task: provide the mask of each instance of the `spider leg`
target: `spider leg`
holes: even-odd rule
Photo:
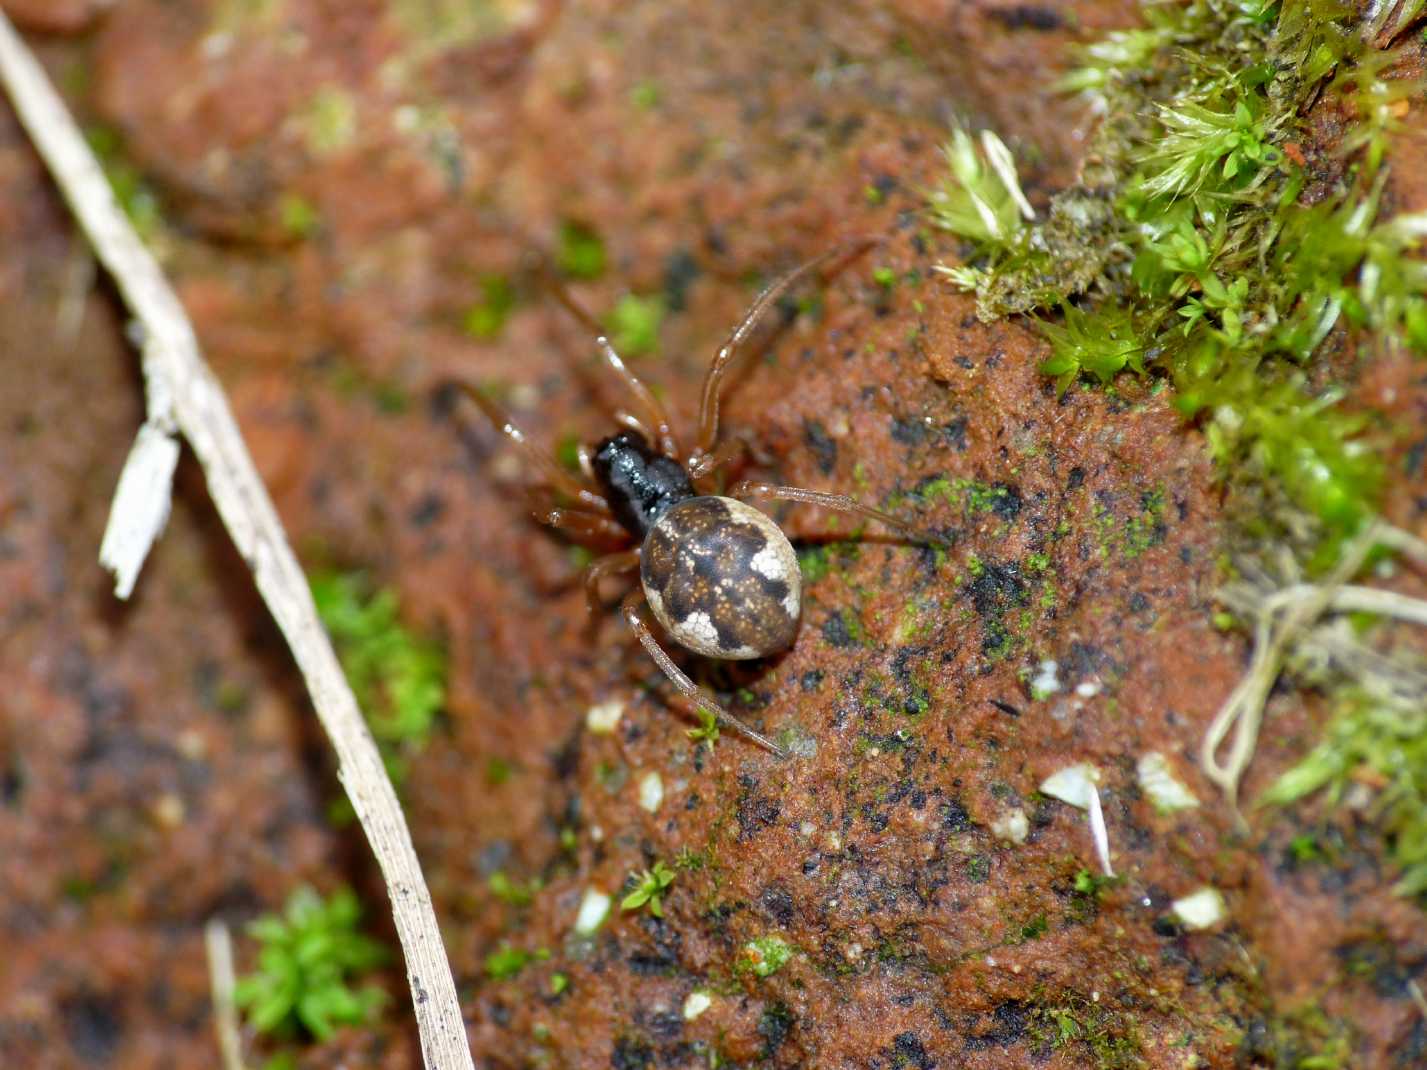
[[[864,504],[846,495],[816,491],[795,487],[777,485],[755,481],[742,481],[729,490],[729,496],[734,498],[757,497],[785,500],[816,505],[829,509],[862,516],[877,521],[915,542],[941,544],[945,540],[920,530],[891,515]]]
[[[583,507],[610,516],[608,502],[600,495],[588,489],[561,467],[549,456],[537,449],[525,434],[502,408],[472,384],[461,380],[453,380],[452,385],[467,395],[481,410],[494,426],[514,442],[521,450],[542,472],[551,487],[578,502]]]
[[[710,698],[686,675],[680,670],[661,647],[643,618],[641,610],[645,603],[642,591],[636,588],[624,599],[621,610],[626,622],[647,652],[682,695],[713,716],[721,726],[743,736],[780,758],[788,757],[786,751],[730,714]]]
[[[628,541],[629,536],[627,531],[608,515],[574,508],[536,505],[532,510],[532,516],[538,522],[567,532],[579,539],[600,542]]]
[[[633,398],[642,418],[622,413],[616,415],[627,420],[638,420],[635,429],[649,437],[664,455],[676,459],[681,455],[666,408],[646,385],[632,373],[612,345],[604,330],[590,314],[576,302],[559,280],[546,271],[546,284],[559,302],[594,338],[604,362],[621,381]]]
[[[749,444],[743,437],[735,436],[724,441],[710,452],[694,455],[687,464],[687,470],[691,480],[697,484],[709,477],[715,470],[740,458],[748,452]]]
[[[698,435],[694,456],[710,453],[718,437],[720,393],[723,379],[738,347],[752,331],[763,314],[792,284],[831,260],[841,257],[852,259],[876,243],[873,239],[862,238],[834,247],[800,266],[769,285],[757,297],[711,361],[702,386]]]
[[[599,596],[599,584],[607,576],[623,574],[637,570],[640,562],[640,554],[638,549],[610,554],[599,558],[586,567],[583,574],[583,579],[589,611],[593,614],[601,608]]]

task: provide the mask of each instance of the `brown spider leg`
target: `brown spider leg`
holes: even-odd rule
[[[708,477],[717,469],[743,456],[750,449],[747,441],[740,437],[732,437],[723,442],[710,452],[696,455],[687,463],[687,471],[691,480],[697,484]]]
[[[771,284],[760,293],[711,362],[704,380],[701,393],[699,431],[694,456],[710,453],[718,437],[720,393],[722,382],[737,348],[753,329],[764,312],[794,283],[829,261],[839,257],[854,257],[874,245],[876,240],[863,238],[835,247],[805,263]]]
[[[599,596],[599,584],[605,577],[627,573],[638,569],[640,562],[640,553],[638,549],[613,553],[594,560],[585,568],[583,576],[588,608],[592,615],[601,608]]]
[[[731,498],[760,497],[811,504],[834,510],[863,516],[883,524],[916,542],[943,543],[942,539],[917,529],[893,516],[864,504],[846,495],[823,492],[794,487],[776,485],[755,481],[742,481],[727,492]]]
[[[565,494],[585,507],[610,516],[609,506],[605,498],[583,486],[551,458],[537,449],[503,409],[472,384],[454,379],[451,384],[463,392],[478,406],[495,427],[512,440],[533,463],[540,468],[553,489]]]
[[[714,717],[719,725],[745,737],[780,758],[788,757],[786,751],[730,714],[710,698],[686,675],[680,670],[661,647],[643,618],[641,609],[646,603],[641,589],[634,589],[623,601],[621,611],[627,623],[647,652],[683,696]]]
[[[592,512],[558,507],[537,507],[532,510],[532,516],[540,523],[569,532],[579,538],[609,542],[628,540],[628,532],[611,517]]]
[[[606,365],[616,374],[633,397],[637,407],[642,411],[643,417],[635,428],[650,438],[664,455],[676,459],[681,455],[666,408],[648,387],[632,373],[613,347],[603,329],[585,309],[578,304],[559,281],[547,273],[546,283],[558,301],[594,338]],[[617,417],[636,418],[620,412]]]

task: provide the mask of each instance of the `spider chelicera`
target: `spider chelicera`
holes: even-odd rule
[[[738,499],[753,497],[808,503],[873,519],[914,540],[925,538],[897,519],[845,495],[743,480],[719,495],[710,475],[743,455],[748,443],[736,436],[719,443],[719,405],[724,381],[737,350],[766,310],[794,283],[835,258],[853,259],[874,243],[861,241],[829,250],[763,289],[713,358],[703,380],[696,444],[685,458],[663,404],[628,368],[594,320],[557,285],[553,292],[570,313],[592,333],[605,363],[627,388],[634,411],[614,414],[622,430],[577,453],[583,480],[540,451],[497,404],[469,383],[454,382],[539,468],[548,497],[535,511],[535,518],[578,539],[625,547],[595,559],[583,572],[590,610],[599,608],[598,585],[607,577],[639,572],[641,582],[622,601],[621,612],[637,639],[678,690],[721,724],[783,758],[785,751],[729,713],[699,688],[669,657],[643,616],[646,606],[669,637],[692,652],[714,659],[739,660],[766,657],[790,646],[796,633],[801,611],[801,572],[789,539],[767,515]]]

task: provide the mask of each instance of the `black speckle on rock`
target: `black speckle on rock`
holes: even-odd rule
[[[822,670],[811,670],[803,674],[800,680],[800,685],[803,692],[809,692],[816,691],[820,686],[825,676]]]
[[[837,441],[830,437],[821,423],[813,420],[806,420],[804,424],[804,441],[812,452],[822,474],[831,474],[835,467],[838,455]]]
[[[750,796],[740,799],[737,810],[737,818],[740,828],[740,838],[746,839],[771,826],[777,821],[781,811],[780,801],[771,798]]]
[[[990,1029],[968,1036],[966,1040],[967,1049],[974,1051],[983,1050],[992,1046],[1007,1047],[1025,1038],[1031,1010],[1024,1002],[1009,999],[997,1006],[993,1012],[994,1024]]]
[[[1079,466],[1075,466],[1069,472],[1066,485],[1068,490],[1075,490],[1082,486],[1085,480],[1085,470]]]
[[[933,1070],[938,1065],[929,1055],[922,1041],[911,1031],[896,1035],[890,1053],[891,1066],[896,1070]]]
[[[1129,601],[1129,608],[1131,612],[1137,614],[1146,612],[1150,607],[1150,603],[1148,597],[1141,592],[1135,592],[1131,597]]]
[[[1060,13],[1050,8],[1029,4],[1021,4],[1003,8],[993,8],[987,12],[987,16],[1010,30],[1026,29],[1041,32],[1047,32],[1061,29],[1064,25],[1064,21]]]
[[[91,1064],[103,1064],[109,1062],[118,1049],[123,1033],[123,1025],[117,1006],[107,998],[93,994],[86,994],[66,1000],[59,1008],[66,1037],[70,1045],[83,1062]]]
[[[839,612],[830,615],[824,622],[821,629],[824,640],[834,647],[841,648],[847,648],[856,646],[857,642],[852,633],[845,613]]]
[[[927,427],[923,421],[916,419],[906,420],[899,418],[893,418],[890,434],[893,440],[903,445],[912,446],[921,444],[926,439]]]
[[[788,889],[780,883],[772,883],[764,889],[760,897],[760,903],[765,913],[773,920],[785,927],[791,924],[794,918],[794,901]]]
[[[969,422],[967,417],[959,416],[941,426],[941,434],[951,446],[960,453],[968,449],[967,430]]]
[[[994,485],[991,506],[992,512],[1001,519],[1010,521],[1016,519],[1021,511],[1023,504],[1023,498],[1018,486],[1002,483]]]
[[[686,307],[688,290],[691,284],[702,273],[699,265],[690,252],[685,248],[681,247],[674,250],[665,261],[663,287],[665,301],[669,310],[675,313],[683,311]]]
[[[611,1057],[611,1070],[645,1070],[654,1063],[653,1052],[649,1045],[639,1040],[626,1037],[616,1038]]]
[[[968,813],[962,804],[955,800],[949,800],[941,806],[942,827],[949,831],[958,832],[967,830],[972,826]]]
[[[784,1003],[776,1002],[766,1009],[761,1016],[757,1029],[764,1040],[763,1059],[772,1058],[782,1046],[791,1032],[796,1020],[791,1010]]]
[[[427,493],[413,507],[408,516],[411,525],[418,528],[425,528],[440,518],[446,512],[446,503],[437,493]]]

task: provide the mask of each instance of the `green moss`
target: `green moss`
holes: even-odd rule
[[[304,240],[316,232],[321,225],[321,218],[317,210],[310,201],[296,193],[289,192],[283,194],[278,203],[279,219],[283,230],[294,239]]]
[[[357,931],[362,909],[354,893],[344,887],[325,900],[305,886],[291,895],[282,915],[265,915],[250,925],[249,932],[260,945],[257,971],[238,980],[234,993],[238,1006],[246,1010],[248,1023],[258,1032],[292,1036],[303,1030],[319,1041],[328,1039],[339,1025],[370,1021],[385,996],[377,987],[351,988],[353,977],[382,963],[388,958],[384,947]]]
[[[327,85],[318,90],[309,101],[300,118],[307,148],[316,156],[330,155],[347,147],[356,135],[356,105],[350,94],[336,85]]]
[[[403,780],[408,759],[427,744],[445,699],[446,659],[440,646],[410,630],[400,622],[398,602],[393,591],[373,591],[362,573],[318,572],[309,579],[320,618],[330,634],[351,687],[395,781]]]
[[[115,128],[104,126],[93,126],[86,129],[86,138],[108,180],[116,200],[141,240],[152,248],[162,234],[164,224],[157,195],[134,164],[126,157],[122,138]]]
[[[485,972],[490,979],[497,981],[509,980],[516,976],[530,963],[549,959],[550,953],[547,948],[530,951],[505,944],[487,955],[484,962]]]
[[[556,257],[556,263],[559,270],[569,277],[588,280],[598,278],[605,271],[607,260],[604,243],[596,231],[581,222],[567,221],[560,228]]]
[[[1173,384],[1176,408],[1203,427],[1222,476],[1235,493],[1266,486],[1320,526],[1319,540],[1335,544],[1373,512],[1380,479],[1364,417],[1342,408],[1337,390],[1306,372],[1337,325],[1357,326],[1427,349],[1427,267],[1410,255],[1427,229],[1427,218],[1413,216],[1378,222],[1383,162],[1395,104],[1413,85],[1385,77],[1393,61],[1365,45],[1347,9],[1329,0],[1194,1],[1186,5],[1145,5],[1143,28],[1112,34],[1082,51],[1083,65],[1064,86],[1096,96],[1104,114],[1082,186],[1058,193],[1045,217],[1030,222],[1019,209],[1018,186],[1004,144],[957,133],[948,149],[951,177],[929,200],[929,220],[971,242],[969,262],[942,271],[961,287],[975,292],[982,317],[1060,310],[1039,324],[1052,349],[1042,369],[1065,389],[1084,374],[1106,384],[1122,373],[1158,377]],[[1308,201],[1300,197],[1308,176],[1282,149],[1286,141],[1308,137],[1300,116],[1322,95],[1358,116],[1344,147],[1357,156]]]
[[[1323,790],[1334,804],[1362,770],[1371,770],[1372,779],[1385,784],[1373,808],[1394,859],[1402,873],[1395,890],[1427,899],[1427,710],[1415,704],[1400,704],[1366,695],[1347,696],[1320,744],[1298,765],[1282,776],[1261,800],[1268,804],[1285,804]]]
[[[793,953],[793,948],[779,936],[769,934],[756,938],[745,944],[736,967],[739,972],[750,972],[761,978],[766,978],[779,971],[790,959]]]
[[[615,349],[625,357],[639,357],[656,353],[659,348],[659,333],[665,313],[664,299],[661,295],[641,296],[632,293],[624,295],[610,312],[606,325],[610,333],[610,340]]]
[[[484,275],[479,282],[480,297],[465,313],[462,320],[463,329],[468,336],[481,340],[492,340],[500,335],[515,305],[515,294],[509,279],[503,275]]]
[[[1045,1003],[1036,1010],[1029,1030],[1036,1047],[1069,1053],[1079,1065],[1101,1070],[1136,1070],[1147,1065],[1143,1053],[1143,1047],[1132,1017],[1075,993],[1069,993],[1063,1001]]]

